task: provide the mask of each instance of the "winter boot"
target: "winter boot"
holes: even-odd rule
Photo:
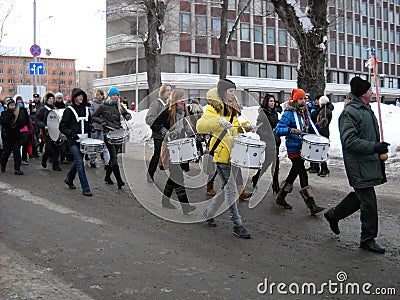
[[[252,195],[252,193],[246,192],[244,186],[242,185],[238,185],[237,187],[239,195],[239,199],[241,200],[245,200],[251,197]]]
[[[303,188],[299,191],[299,192],[303,198],[307,206],[310,210],[310,212],[313,216],[314,215],[320,212],[325,209],[325,208],[317,206],[314,200],[314,193],[311,186],[307,186]]]
[[[111,178],[110,175],[111,177],[112,171],[112,167],[111,169],[110,165],[105,165],[107,166],[106,171],[105,179],[104,179],[106,183],[111,185],[114,184],[114,183]]]
[[[170,198],[168,196],[164,195],[162,197],[162,207],[170,209],[176,209],[177,207],[170,202]]]
[[[117,181],[118,190],[119,189],[121,189],[125,184],[125,182],[123,182],[121,176],[118,164],[117,164],[113,166],[112,170]]]
[[[216,195],[216,191],[213,188],[213,183],[211,182],[212,183],[207,183],[207,187],[206,191],[207,195],[212,196],[212,197]]]
[[[309,173],[319,173],[320,171],[319,163],[311,162],[310,164],[310,168],[307,169]]]
[[[292,209],[292,207],[291,205],[287,203],[285,199],[288,193],[292,192],[293,188],[293,185],[288,183],[285,182],[287,181],[282,181],[281,184],[279,191],[277,195],[276,202],[277,204],[282,206],[286,209]]]
[[[254,176],[252,176],[251,182],[254,189],[256,187],[260,176],[261,171],[260,168]]]
[[[324,162],[322,163],[321,164],[321,171],[318,173],[317,174],[318,176],[323,177],[329,176],[330,171],[329,170],[327,166],[327,164],[328,163]]]

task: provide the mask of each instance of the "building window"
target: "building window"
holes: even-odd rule
[[[279,41],[279,46],[282,47],[286,47],[287,45],[287,34],[286,30],[280,30],[278,31]]]
[[[56,71],[52,71],[52,75],[55,76],[56,76]]]
[[[267,70],[267,78],[271,78],[276,79],[278,78],[278,69],[276,65],[268,65]]]
[[[180,32],[183,33],[189,33],[191,32],[190,27],[191,29],[191,17],[189,13],[180,13]]]
[[[299,48],[298,47],[296,40],[291,36],[289,38],[290,48],[295,49]]]
[[[14,75],[15,74],[15,70],[11,69],[9,69],[8,72],[9,75]]]
[[[265,64],[260,64],[259,67],[259,77],[262,78],[266,78],[267,76],[267,65]]]
[[[23,80],[21,79],[19,79],[19,84],[23,84]]]
[[[360,13],[360,0],[354,0],[354,12],[358,14]]]
[[[231,32],[233,28],[235,22],[233,21],[227,21],[228,33],[229,34],[233,35],[232,36],[231,39],[234,40],[238,39],[237,38],[236,30],[233,32]]]
[[[10,65],[14,65],[14,61],[13,60],[9,60],[8,63]]]
[[[18,71],[19,75],[23,75],[24,71],[24,70],[21,69]]]
[[[375,8],[374,4],[370,4],[369,7],[369,17],[374,18],[375,14]]]
[[[8,82],[8,84],[14,84],[15,83],[14,79],[9,79]]]
[[[71,72],[69,72],[69,76],[72,76],[74,74]]]
[[[384,53],[383,60],[385,63],[389,63],[389,51],[388,50],[384,50]]]
[[[263,26],[261,25],[255,25],[254,28],[254,42],[257,43],[263,43]]]
[[[62,71],[60,72],[60,76],[66,76],[66,72]]]
[[[377,29],[377,39],[381,41],[382,39],[382,29],[383,28],[379,27]]]
[[[361,45],[357,43],[355,45],[355,57],[357,58],[361,58]]]
[[[368,59],[369,57],[369,50],[368,46],[364,45],[363,48],[363,59]]]
[[[330,53],[332,54],[336,54],[337,52],[336,44],[336,40],[335,39],[331,39],[329,43],[330,47]]]
[[[338,22],[338,30],[340,33],[344,33],[344,20],[342,19],[341,18]]]
[[[368,36],[368,25],[367,23],[363,23],[362,28],[363,34],[362,32],[363,36],[363,37],[367,38]]]
[[[339,41],[339,55],[345,55],[345,45],[344,41]]]
[[[250,27],[249,23],[241,23],[241,40],[244,41],[250,41]]]
[[[1,84],[4,84],[4,79],[1,78],[0,81]]]
[[[365,16],[369,15],[368,14],[368,3],[363,1],[362,3],[362,7],[361,14]]]
[[[66,83],[66,81],[64,80],[60,80],[60,84],[63,85],[67,84]]]
[[[4,69],[0,69],[0,74],[4,74]]]
[[[196,34],[199,35],[207,35],[207,18],[204,16],[196,16]]]
[[[57,67],[57,63],[54,61],[53,60],[52,65],[53,67]]]
[[[178,56],[176,57],[175,58],[175,72],[178,73],[189,73],[189,61],[187,57]]]
[[[370,25],[370,37],[371,39],[375,39],[375,26],[374,25]]]
[[[384,30],[384,42],[388,42],[389,40],[389,35],[388,30],[386,27]]]
[[[60,62],[60,67],[65,67],[65,62]]]
[[[381,7],[377,7],[376,13],[376,17],[379,21],[380,20],[382,19],[381,11]]]
[[[221,19],[219,18],[212,18],[212,31],[213,35],[219,36],[221,31]]]
[[[195,74],[199,73],[199,58],[197,57],[189,57],[190,65],[189,64],[190,68],[189,73],[197,73]]]
[[[259,69],[258,64],[254,63],[248,63],[248,72],[247,76],[254,77],[258,77],[259,75]]]
[[[360,21],[355,21],[355,35],[360,36],[361,28]]]
[[[389,9],[385,8],[383,10],[383,21],[388,21],[388,10]]]
[[[348,43],[347,46],[347,55],[349,56],[353,56],[353,43]]]
[[[0,59],[0,65],[4,64],[4,60],[2,59]]]
[[[270,45],[275,45],[275,29],[273,28],[267,28],[267,44]]]
[[[212,74],[213,72],[213,63],[211,59],[200,58],[199,62],[200,64],[200,73],[205,74]]]
[[[348,20],[347,23],[347,33],[349,34],[353,34],[353,24],[352,20]]]

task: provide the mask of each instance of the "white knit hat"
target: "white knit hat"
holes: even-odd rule
[[[318,99],[320,104],[323,105],[327,104],[329,101],[330,101],[328,97],[324,95],[325,96],[322,96]]]

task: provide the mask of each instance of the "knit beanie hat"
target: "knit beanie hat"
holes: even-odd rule
[[[357,76],[351,79],[350,84],[351,89],[351,93],[357,97],[359,97],[363,95],[370,89],[371,85],[367,80],[363,80],[363,79]]]
[[[321,105],[324,105],[328,103],[329,102],[329,98],[328,97],[324,95],[325,96],[321,96],[318,100]]]
[[[218,93],[218,94],[221,98],[225,98],[225,94],[228,89],[232,88],[236,89],[236,86],[234,82],[228,79],[221,79],[218,83],[217,87]]]
[[[108,92],[108,97],[110,97],[115,94],[120,95],[120,94],[119,90],[115,87],[111,87]]]
[[[61,92],[57,92],[55,95],[56,100],[58,98],[63,98],[63,94]]]
[[[11,98],[7,99],[6,104],[7,108],[10,104],[14,103],[14,104],[17,102],[13,101],[15,100],[10,97]]]
[[[293,102],[306,97],[306,94],[304,90],[302,89],[295,89],[297,88],[293,89],[290,96],[289,103],[293,103]]]

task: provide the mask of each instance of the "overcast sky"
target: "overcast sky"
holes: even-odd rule
[[[42,49],[51,49],[51,56],[55,58],[71,58],[76,59],[76,69],[81,69],[102,70],[103,62],[106,52],[105,48],[106,26],[105,14],[106,0],[70,0],[66,1],[56,0],[36,0],[36,43],[40,45]],[[34,15],[33,9],[34,5],[34,0],[14,0],[14,5],[11,16],[6,21],[2,46],[6,46],[17,47],[23,54],[30,55],[29,50],[34,41],[33,17]],[[41,57],[46,57],[43,50]]]

